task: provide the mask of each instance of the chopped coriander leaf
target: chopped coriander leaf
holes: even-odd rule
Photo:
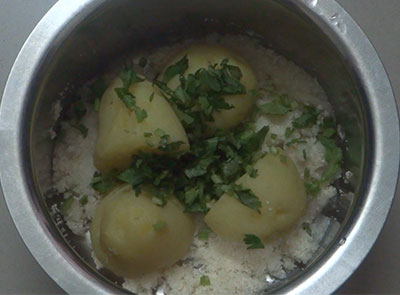
[[[234,195],[241,203],[250,208],[259,212],[261,212],[259,210],[262,206],[261,202],[258,197],[254,195],[254,194],[250,189],[242,187],[241,185],[233,185],[233,191]]]
[[[135,112],[137,120],[138,123],[139,121],[139,123],[143,121],[148,116],[146,111],[143,109],[136,106],[135,108]]]
[[[261,111],[265,114],[272,115],[283,115],[289,112],[290,110],[291,109],[287,107],[276,102],[271,102],[262,105],[259,107]]]
[[[260,149],[265,140],[265,138],[269,130],[269,127],[264,127],[257,132],[251,131],[249,135],[244,138],[240,136],[238,141],[241,147],[241,151],[246,154],[246,155],[251,157],[254,153]],[[242,135],[244,133],[242,133],[238,135]]]
[[[207,68],[200,68],[193,74],[188,74],[185,78],[182,74],[187,70],[186,57],[174,65],[168,68],[162,81],[154,81],[154,84],[161,89],[165,98],[170,102],[178,117],[182,122],[187,133],[192,134],[201,134],[205,132],[207,128],[203,121],[214,121],[213,114],[219,111],[233,108],[233,106],[227,103],[222,95],[231,94],[241,94],[246,93],[246,87],[239,82],[242,76],[241,71],[238,67],[228,64],[227,58],[219,64],[212,65]],[[180,73],[180,85],[175,89],[170,89],[166,84],[167,80]]]
[[[311,105],[309,106],[305,105],[304,108],[303,113],[297,118],[293,121],[293,127],[298,129],[307,128],[311,127],[317,123],[318,115],[319,117],[320,112],[316,107]]]
[[[117,184],[112,178],[102,176],[100,173],[96,172],[95,172],[91,185],[93,188],[95,190],[101,193],[106,193],[111,190],[118,185]]]
[[[153,84],[157,86],[164,94],[169,96],[173,96],[173,91],[164,83],[160,81],[156,80],[154,80]]]
[[[208,240],[209,238],[209,236],[211,232],[209,229],[201,229],[198,233],[198,238],[201,240]]]
[[[276,140],[277,138],[277,134],[271,133],[270,135],[271,139]]]
[[[160,137],[166,136],[167,135],[166,133],[163,129],[159,128],[158,128],[154,130],[154,134]]]
[[[189,189],[185,192],[185,204],[190,205],[188,206],[192,205],[197,198],[201,197],[202,193],[203,193],[202,188],[198,187],[193,187]]]
[[[310,176],[310,170],[307,168],[305,168],[304,171],[304,179],[308,179]]]
[[[302,150],[303,159],[306,160],[307,160],[307,154],[305,149]]]
[[[206,214],[209,210],[206,205],[205,203],[200,203],[196,202],[189,206],[186,206],[184,212],[189,213],[202,213]]]
[[[170,80],[177,75],[183,75],[188,68],[188,60],[186,55],[175,64],[168,67],[165,72],[162,81],[163,83],[167,83]]]
[[[152,136],[152,133],[150,132],[144,132],[144,137],[148,138]]]
[[[88,134],[88,128],[84,125],[82,123],[76,124],[70,123],[71,127],[75,128],[76,129],[81,133],[84,138],[86,138]]]
[[[201,176],[207,173],[207,170],[210,165],[214,160],[214,158],[204,158],[206,159],[202,159],[195,163],[194,166],[185,170],[185,173],[188,178],[192,178],[196,177]]]
[[[260,238],[255,235],[251,234],[245,234],[245,237],[243,241],[244,241],[246,245],[248,245],[247,249],[264,249],[265,247]]]
[[[88,196],[87,195],[83,195],[85,196],[81,197],[79,201],[81,205],[86,205],[88,202]]]
[[[216,174],[212,174],[211,177],[212,182],[215,184],[222,184],[223,182],[222,178],[218,175]]]
[[[323,131],[321,135],[324,137],[330,138],[331,137],[336,134],[336,130],[333,128],[328,128],[324,130]]]
[[[72,204],[74,201],[74,200],[73,196],[69,196],[67,199],[66,198],[62,204],[61,203],[60,210],[61,214],[65,215],[69,210],[71,208]]]
[[[120,77],[123,83],[123,88],[126,88],[124,89],[129,90],[129,88],[132,84],[144,81],[144,79],[138,76],[134,70],[132,65],[125,67],[122,71],[121,70]]]
[[[239,80],[243,77],[241,70],[239,67],[231,65],[228,64],[228,60],[226,58],[225,66],[229,73],[234,79]]]
[[[335,130],[335,134],[336,133],[337,127],[336,121],[332,118],[324,118],[322,124],[320,126],[320,130],[325,131],[323,130],[331,129]],[[327,137],[331,137],[332,135],[330,136],[325,136]]]
[[[150,95],[149,100],[151,102],[152,102],[154,98],[155,93],[154,92]]]
[[[321,184],[320,181],[319,181],[315,179],[309,179],[309,180],[305,182],[305,184],[306,190],[308,195],[315,196],[319,193],[321,189],[320,184]]]
[[[222,88],[222,84],[218,78],[218,76],[214,74],[214,73],[207,70],[207,69],[202,68],[197,71],[195,75],[197,76],[200,82],[200,86],[201,92],[206,93],[210,91],[221,92]]]
[[[303,224],[302,222],[302,227],[305,232],[311,237],[312,235],[312,230],[309,223],[308,222],[304,222]]]
[[[164,141],[162,139],[161,144],[159,147],[159,150],[166,152],[175,152],[179,150],[180,146],[184,144],[184,142],[182,141],[177,141],[169,143]]]
[[[240,172],[241,174],[242,168],[241,158],[238,157],[230,159],[229,160],[221,164],[222,175],[225,180],[229,182],[233,181]]]
[[[211,282],[209,277],[205,275],[202,275],[200,279],[200,285],[203,286],[207,286],[211,285]]]
[[[295,103],[289,99],[287,95],[281,95],[280,97],[272,101],[273,102],[266,103],[260,106],[260,110],[265,114],[270,115],[284,115],[294,110],[295,107],[297,107],[297,104],[293,104]]]
[[[162,172],[154,179],[153,184],[156,186],[160,185],[161,181],[167,177],[168,175],[168,171],[164,171]]]
[[[141,172],[141,171],[134,167],[133,167],[124,171],[118,175],[118,180],[122,181],[123,182],[131,184],[133,188],[135,188],[140,184],[142,183],[144,177],[143,176]]]
[[[183,141],[179,140],[180,141],[176,141],[168,143],[163,144],[157,148],[160,150],[164,152],[175,152],[180,150],[178,149],[182,146],[180,145],[186,144]]]
[[[188,103],[191,99],[191,98],[185,89],[180,86],[179,85],[173,93],[173,100],[178,103],[183,104],[184,104]]]
[[[330,181],[334,179],[339,172],[340,170],[340,166],[343,156],[342,150],[338,147],[336,145],[335,139],[328,138],[321,136],[319,139],[321,143],[325,148],[325,156],[327,163],[328,161],[328,166],[326,170],[324,172],[322,177],[322,181]]]
[[[128,89],[124,88],[115,88],[115,91],[120,99],[121,99],[129,110],[134,110],[136,105],[136,100],[135,96],[130,93]]]
[[[257,169],[256,169],[252,166],[248,165],[250,166],[248,166],[245,168],[248,175],[252,178],[256,178],[258,176],[258,172]]]
[[[159,232],[165,230],[168,226],[167,222],[163,221],[160,221],[154,224],[153,225],[153,229],[157,232]]]
[[[194,123],[195,121],[195,120],[194,116],[189,115],[186,113],[175,107],[174,109],[178,117],[183,124],[184,126],[188,126]]]
[[[330,181],[334,179],[336,177],[340,170],[340,165],[342,157],[342,151],[339,149],[341,148],[337,148],[333,150],[327,150],[325,154],[325,156],[328,162],[328,166],[324,172],[322,177],[322,181]]]

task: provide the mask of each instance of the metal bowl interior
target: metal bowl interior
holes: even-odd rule
[[[52,124],[51,104],[63,92],[65,96],[71,95],[85,81],[106,71],[109,65],[128,56],[137,51],[179,41],[188,37],[199,37],[212,32],[247,34],[259,39],[261,43],[292,60],[317,79],[327,93],[347,137],[344,168],[355,173],[351,184],[337,183],[342,191],[355,191],[355,199],[340,195],[323,212],[341,222],[341,228],[328,233],[315,257],[306,267],[269,287],[265,292],[318,294],[332,292],[354,271],[372,246],[386,218],[395,190],[398,172],[399,131],[396,107],[390,85],[379,59],[365,36],[344,10],[333,1],[304,0],[300,1],[278,0],[219,1],[209,0],[169,0],[168,5],[162,0],[139,1],[117,0],[75,0],[58,2],[36,28],[25,44],[14,66],[7,85],[0,111],[0,146],[5,153],[0,157],[1,167],[7,167],[0,172],[3,190],[12,215],[19,231],[30,249],[39,262],[60,286],[70,293],[121,293],[126,292],[118,287],[118,279],[108,273],[96,271],[84,239],[72,235],[62,223],[58,224],[48,212],[53,200],[45,198],[51,188],[51,163],[53,142],[48,138],[48,131]]]

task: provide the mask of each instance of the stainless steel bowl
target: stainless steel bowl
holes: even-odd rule
[[[200,36],[210,32],[251,34],[265,45],[291,59],[315,76],[326,91],[347,136],[345,166],[356,173],[350,188],[340,184],[341,189],[354,189],[356,198],[350,199],[339,196],[323,213],[337,218],[341,223],[340,231],[332,230],[311,263],[302,270],[277,283],[265,292],[300,294],[330,294],[349,277],[369,251],[383,226],[394,196],[399,168],[399,124],[396,106],[391,87],[379,58],[364,34],[347,13],[334,0],[194,0],[190,1],[178,0],[61,0],[48,12],[29,37],[15,62],[5,89],[0,112],[0,174],[2,187],[9,209],[20,234],[39,263],[58,284],[69,293],[109,294],[126,292],[114,283],[111,275],[95,271],[84,241],[71,235],[62,224],[57,226],[48,209],[51,201],[45,197],[51,187],[51,165],[52,145],[47,132],[52,123],[50,103],[61,93],[72,94],[78,85],[101,72],[112,62],[130,53],[166,42],[177,42],[187,36]]]

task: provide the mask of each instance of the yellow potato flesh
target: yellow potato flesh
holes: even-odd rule
[[[135,111],[129,110],[122,100],[116,95],[115,88],[122,87],[122,82],[118,77],[109,87],[104,94],[102,98],[99,110],[98,136],[95,150],[94,161],[96,168],[102,172],[108,172],[114,169],[121,170],[129,167],[131,161],[132,155],[138,154],[139,151],[160,153],[159,147],[160,137],[154,134],[154,131],[160,128],[170,137],[169,142],[181,141],[185,143],[180,146],[180,151],[185,151],[189,150],[189,143],[184,129],[172,108],[169,104],[148,81],[133,84],[129,90],[136,98],[136,105],[147,112],[147,117],[141,122],[137,122]],[[145,137],[145,133],[152,133],[152,137]],[[154,93],[152,101],[150,103],[150,97]]]
[[[124,185],[112,191],[105,197],[97,208],[90,229],[92,245],[95,255],[106,268],[121,276],[132,277],[159,269],[169,267],[185,255],[189,249],[192,242],[195,226],[193,218],[189,215],[183,212],[183,207],[175,200],[171,200],[162,208],[153,203],[149,194],[143,192],[137,197],[129,185]]]
[[[240,81],[246,87],[246,91],[258,88],[258,84],[256,76],[251,67],[247,62],[233,52],[223,47],[210,45],[195,45],[180,53],[166,68],[174,64],[186,55],[187,55],[189,65],[184,75],[193,74],[200,68],[208,68],[208,66],[221,63],[226,58],[230,59],[228,64],[240,67],[243,76]],[[211,131],[218,129],[229,129],[241,123],[249,114],[253,107],[255,102],[255,98],[246,94],[237,94],[235,95],[225,95],[223,96],[226,102],[232,105],[234,108],[227,110],[223,110],[219,112],[214,112],[213,116],[215,121],[206,123]],[[174,90],[180,84],[178,76],[174,76],[167,84],[167,86]]]
[[[305,212],[307,204],[305,187],[293,162],[286,155],[276,155],[268,154],[257,162],[255,166],[258,172],[258,177],[252,178],[246,174],[236,182],[249,189],[260,199],[262,206],[260,209],[261,214],[254,210],[247,207],[230,195],[225,194],[218,200],[205,217],[205,221],[210,228],[216,233],[222,237],[234,241],[242,241],[246,234],[253,234],[264,240],[265,240],[273,234],[288,230],[292,227]]]

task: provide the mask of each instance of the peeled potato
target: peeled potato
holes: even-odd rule
[[[187,55],[189,65],[184,75],[193,74],[200,68],[208,68],[208,66],[221,63],[225,58],[229,58],[229,64],[240,68],[243,76],[240,81],[246,88],[247,91],[258,87],[258,84],[256,76],[249,64],[239,56],[227,49],[216,45],[195,45],[180,53],[167,67],[174,64],[186,55]],[[249,114],[255,102],[255,98],[246,94],[237,94],[235,95],[225,95],[224,98],[227,103],[231,104],[234,108],[227,110],[223,110],[219,112],[214,112],[214,122],[206,122],[211,130],[220,129],[228,129],[234,127],[245,119]],[[168,88],[175,89],[180,85],[178,74],[167,83]]]
[[[305,187],[293,162],[286,156],[282,153],[281,155],[276,155],[268,154],[257,162],[254,168],[258,170],[258,177],[252,178],[246,174],[236,182],[249,189],[260,199],[262,206],[260,209],[261,214],[256,211],[245,206],[232,196],[225,194],[218,200],[205,217],[205,221],[210,228],[216,233],[224,238],[235,241],[242,241],[246,234],[253,234],[264,240],[273,234],[288,230],[305,212],[307,204]]]
[[[160,137],[153,132],[161,128],[166,134],[170,136],[169,142],[181,141],[184,143],[180,147],[179,151],[185,151],[189,150],[189,143],[184,129],[172,108],[169,104],[148,81],[133,84],[129,90],[136,98],[136,105],[147,112],[147,116],[143,121],[138,122],[134,111],[129,110],[122,100],[116,95],[115,88],[122,87],[122,82],[118,77],[109,87],[104,94],[102,98],[99,111],[98,136],[95,150],[94,161],[96,168],[102,172],[107,172],[114,169],[121,170],[129,167],[131,161],[131,157],[141,151],[160,153],[159,147]],[[151,133],[152,137],[146,137],[144,133]],[[153,93],[152,101],[149,100]]]
[[[137,197],[130,185],[124,185],[109,193],[97,208],[90,229],[92,245],[96,256],[104,266],[119,276],[132,277],[170,266],[176,262],[186,254],[192,242],[195,226],[193,218],[189,215],[183,212],[183,208],[177,200],[171,200],[162,208],[153,203],[149,194],[143,192]]]

